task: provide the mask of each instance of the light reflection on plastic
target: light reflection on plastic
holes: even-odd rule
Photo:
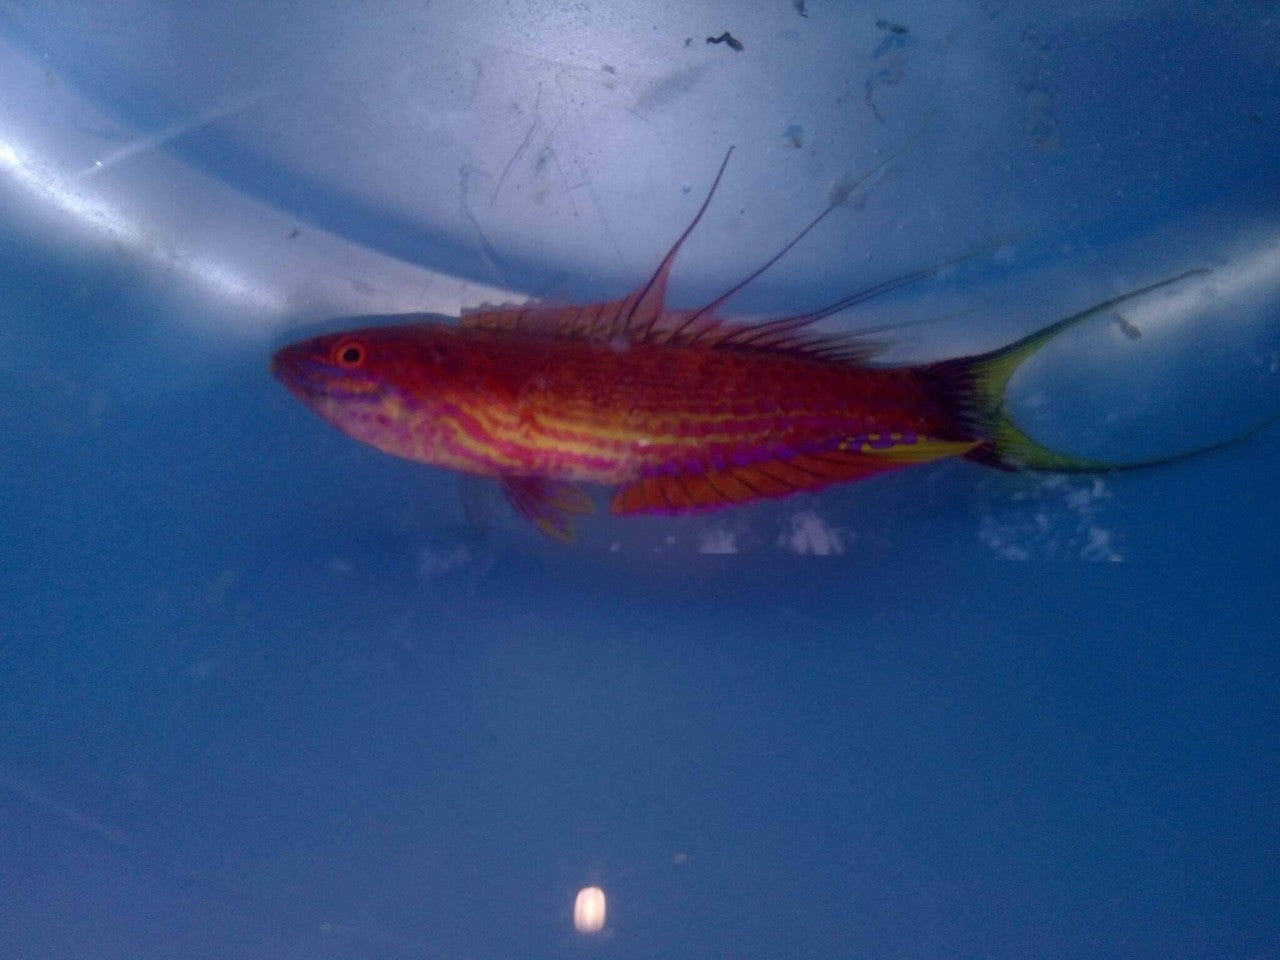
[[[171,124],[160,131],[148,136],[140,137],[102,157],[80,172],[81,177],[93,176],[136,154],[155,149],[169,142],[180,138],[213,122],[238,112],[260,101],[266,95],[264,91],[203,111],[194,118]]]
[[[1280,280],[1280,240],[1272,237],[1246,250],[1240,250],[1225,263],[1189,280],[1185,285],[1181,284],[1167,296],[1126,310],[1123,318],[1127,321],[1142,320],[1175,321],[1203,310],[1211,297],[1232,298],[1256,293]]]
[[[606,916],[606,901],[604,892],[600,887],[585,887],[578,892],[574,906],[573,917],[575,929],[582,934],[597,934],[604,928]]]
[[[246,302],[258,309],[276,311],[283,308],[276,297],[219,263],[170,251],[166,256],[146,234],[141,227],[116,208],[69,189],[28,161],[13,144],[0,138],[0,172],[8,172],[21,184],[81,224],[99,231],[140,251],[148,251],[167,264],[172,264],[184,269],[198,282],[218,294]]]

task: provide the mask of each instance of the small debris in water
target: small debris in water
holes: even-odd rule
[[[844,179],[834,185],[828,195],[828,202],[833,206],[841,205],[847,202],[856,184],[852,180]]]
[[[1112,318],[1123,334],[1130,340],[1137,340],[1141,338],[1141,330],[1118,312],[1113,311]]]
[[[807,18],[808,16],[805,7],[806,0],[792,0],[792,5],[800,16]]]
[[[706,42],[709,44],[716,44],[725,43],[734,51],[741,52],[744,48],[744,44],[738,40],[729,32],[725,31],[720,35],[716,37],[707,37]]]
[[[897,86],[906,78],[907,50],[913,43],[905,26],[879,17],[875,25],[884,32],[881,40],[872,54],[873,70],[866,80],[864,88],[864,102],[878,121],[883,124],[885,120],[877,101],[882,89]]]
[[[798,149],[804,145],[804,129],[802,125],[796,124],[791,124],[784,132],[784,137],[790,147]]]

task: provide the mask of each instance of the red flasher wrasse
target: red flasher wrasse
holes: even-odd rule
[[[998,468],[1067,471],[1116,469],[1119,465],[1082,460],[1044,448],[1021,431],[1004,408],[1004,389],[1015,368],[1066,328],[1182,277],[1176,277],[1089,308],[996,351],[927,364],[892,366],[872,364],[878,345],[864,338],[816,333],[811,325],[876,293],[929,275],[935,268],[903,277],[811,312],[750,324],[731,323],[717,313],[726,300],[776,261],[840,202],[838,198],[773,258],[713,303],[697,310],[669,310],[664,297],[676,254],[706,210],[724,171],[723,164],[701,208],[648,281],[622,299],[567,306],[536,303],[466,310],[459,319],[414,315],[378,319],[381,325],[313,338],[283,348],[273,356],[273,373],[314,412],[353,438],[396,456],[500,480],[513,507],[552,537],[570,539],[573,516],[592,513],[592,501],[578,483],[614,486],[610,509],[614,514],[681,513],[714,509],[819,488],[950,457],[962,457]]]

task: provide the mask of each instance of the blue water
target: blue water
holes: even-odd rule
[[[282,300],[258,308],[191,277],[221,204],[133,209],[143,240],[65,201],[107,179],[69,176],[93,155],[56,155],[54,134],[106,136],[59,98],[37,111],[48,141],[0,127],[0,412],[0,958],[862,957],[1280,958],[1280,593],[1275,589],[1280,428],[1167,467],[1096,477],[1010,476],[958,461],[704,519],[588,519],[569,549],[528,530],[491,490],[357,446],[310,415],[266,374],[269,351],[309,321],[352,311],[343,257],[302,243],[321,230],[344,233],[313,180],[275,199],[304,236],[275,231],[269,256],[235,256],[260,237],[218,234],[225,261],[252,278],[278,272]],[[961,88],[1005,53],[1016,111],[993,118],[959,93],[932,136],[978,125],[1021,174],[1006,187],[1046,217],[1017,254],[894,300],[890,316],[946,315],[950,296],[994,309],[918,335],[918,349],[945,353],[958,336],[992,345],[1150,277],[1208,264],[1218,279],[1174,335],[1150,323],[1135,342],[1105,323],[1024,390],[1028,417],[1081,443],[1139,448],[1157,427],[1165,447],[1233,434],[1280,408],[1275,159],[1280,155],[1275,78],[1256,64],[1277,45],[1275,11],[1202,8],[1186,21],[1148,12],[1156,39],[1200,37],[1196,47],[1150,46],[1102,10],[1082,22],[988,5],[950,8],[949,74]],[[222,13],[208,43],[177,56],[172,41],[199,30],[144,12],[94,26],[64,48],[39,16],[0,4],[0,21],[38,83],[4,73],[10,105],[71,96],[121,117],[109,53],[169,48],[149,71],[215,71],[236,26]],[[858,23],[832,26],[838,10],[813,0],[769,13],[768,31],[856,31],[852,92],[860,129],[876,129],[864,92],[885,112],[945,44],[912,10],[849,10]],[[883,228],[902,198],[917,197],[901,259],[910,268],[955,252],[948,239],[996,233],[956,186],[955,213],[924,179],[948,166],[937,145],[868,194],[865,217],[839,229]],[[727,4],[708,22],[670,27],[679,57],[693,32],[709,78],[789,47]],[[473,203],[486,242],[422,266],[497,270],[554,289],[575,258],[529,253]],[[213,124],[216,152],[180,138],[120,160],[117,168],[172,161],[234,184],[236,136]],[[796,285],[815,296],[883,278],[895,255],[850,278],[800,258],[798,278],[766,284],[765,302]],[[818,164],[833,150],[813,109],[780,110],[772,161],[790,163],[784,132],[799,124]],[[1099,131],[1147,122],[1154,131],[1148,169],[1107,155]],[[663,201],[677,210],[646,227],[659,254],[702,189],[700,161]],[[595,936],[574,932],[573,897],[589,884],[606,891],[608,925]],[[787,231],[731,193],[718,231]],[[530,129],[528,103],[488,186],[517,145],[587,121],[574,112]],[[432,87],[431,110],[404,122],[426,151],[454,103]],[[381,84],[399,60],[360,67],[313,36],[294,37]],[[537,183],[518,161],[499,196],[523,204]],[[826,189],[817,171],[794,189],[800,224]],[[369,310],[395,307],[394,268],[381,265]],[[602,56],[622,79],[643,71],[621,43]],[[913,45],[886,46],[876,16],[909,25]],[[729,28],[746,43],[740,55],[699,38]],[[614,267],[626,284],[647,275],[638,253]],[[905,49],[906,79],[873,64]],[[405,7],[368,15],[392,32]],[[1104,53],[1082,51],[1081,36],[1109,37]],[[237,192],[268,202],[278,181]],[[1152,352],[1142,366],[1123,363],[1132,344]],[[717,156],[730,134],[722,131],[697,152]],[[144,175],[125,200],[164,185]],[[398,149],[386,129],[370,153]],[[717,286],[694,267],[689,287]],[[1003,270],[1013,286],[982,286]]]

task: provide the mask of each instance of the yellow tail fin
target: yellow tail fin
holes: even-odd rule
[[[1022,364],[1060,334],[1086,320],[1123,303],[1194,276],[1210,272],[1202,269],[1189,271],[1096,304],[1009,345],[987,353],[954,359],[931,365],[960,429],[980,443],[965,457],[999,469],[1074,472],[1103,472],[1169,462],[1234,443],[1261,429],[1270,419],[1235,437],[1197,449],[1155,459],[1117,463],[1075,457],[1043,446],[1018,427],[1006,409],[1005,394],[1009,379]]]

